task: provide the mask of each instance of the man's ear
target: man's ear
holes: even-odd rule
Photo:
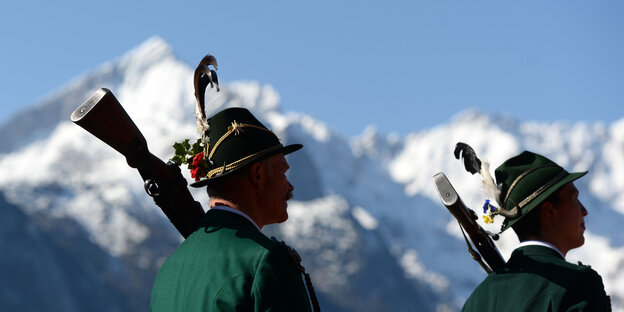
[[[558,215],[558,211],[554,205],[550,201],[546,201],[541,204],[541,213],[542,223],[546,222],[547,224],[551,224],[555,222],[556,222]]]
[[[259,162],[255,162],[249,167],[248,172],[248,177],[250,182],[254,187],[258,188],[264,184],[266,175],[266,171],[263,165]]]

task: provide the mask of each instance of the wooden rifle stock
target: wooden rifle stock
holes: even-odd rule
[[[489,234],[477,223],[477,217],[473,210],[466,207],[448,179],[443,173],[438,173],[433,177],[434,183],[443,203],[459,223],[461,228],[467,232],[470,240],[479,252],[475,251],[470,245],[464,234],[469,251],[475,260],[480,263],[484,270],[489,274],[506,263],[498,250]]]
[[[150,195],[183,237],[186,238],[198,228],[199,222],[204,215],[204,211],[200,204],[194,200],[187,187],[187,183],[182,175],[178,166],[172,163],[165,163],[149,151],[145,138],[110,90],[102,88],[97,91],[71,114],[71,120],[125,156],[129,166],[138,170],[145,183],[146,192]]]

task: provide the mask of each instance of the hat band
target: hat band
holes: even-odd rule
[[[229,164],[225,164],[221,167],[210,170],[206,175],[206,178],[211,178],[216,175],[225,173],[227,171],[235,168],[245,164],[250,161],[262,156],[283,148],[281,144],[268,148],[261,151],[245,157],[239,160],[233,162]]]
[[[237,135],[244,132],[244,128],[253,128],[265,131],[270,133],[274,133],[273,132],[265,128],[258,126],[250,124],[242,124],[244,123],[239,124],[234,120],[228,128],[228,130],[225,134],[221,136],[212,149],[208,157],[208,160],[211,160],[215,152],[221,143],[232,134]]]
[[[548,165],[544,165],[533,168],[524,172],[517,177],[512,183],[506,193],[505,197],[503,201],[503,206],[506,206],[506,203],[511,193],[511,192],[517,184],[521,180],[529,174],[535,171],[543,168],[552,167],[558,167],[557,165],[551,164],[546,164]]]
[[[528,196],[518,204],[517,204],[511,209],[509,209],[510,212],[515,213],[520,209],[530,202],[546,190],[551,187],[555,184],[560,181],[569,174],[564,170],[555,177]],[[520,215],[518,212],[516,217],[519,217]],[[541,167],[546,167],[545,165]]]

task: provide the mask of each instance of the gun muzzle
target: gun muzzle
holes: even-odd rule
[[[70,117],[71,121],[75,123],[113,148],[126,157],[127,164],[133,168],[137,168],[142,161],[142,157],[149,153],[146,140],[137,127],[110,90],[104,88],[100,88],[80,106],[74,110]]]
[[[149,152],[145,138],[110,90],[102,88],[97,91],[73,112],[70,117],[72,121],[125,156],[129,166],[138,170],[145,184],[146,190],[180,233],[185,239],[198,228],[199,221],[204,216],[204,211],[200,204],[194,200],[187,187],[187,183],[178,166],[166,164],[161,160]]]

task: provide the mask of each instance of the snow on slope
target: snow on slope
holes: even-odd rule
[[[124,166],[124,158],[85,131],[70,122],[68,113],[52,130],[24,147],[1,158],[0,165],[4,174],[0,177],[0,187],[4,189],[9,199],[31,210],[45,210],[56,216],[72,216],[94,234],[92,238],[114,254],[121,254],[148,235],[149,231],[137,218],[136,213],[119,208],[127,206],[155,214],[156,210],[141,194],[142,186],[138,181],[136,172]],[[192,133],[192,127],[184,119],[184,112],[171,103],[190,103],[192,92],[190,86],[189,69],[171,56],[168,46],[160,39],[152,39],[136,50],[130,52],[117,63],[105,64],[98,70],[102,72],[114,71],[124,78],[123,82],[107,81],[98,86],[111,88],[119,100],[150,142],[149,147],[157,154],[162,154],[168,141],[151,139],[178,129]],[[84,80],[99,80],[97,72],[91,76],[77,81],[68,87],[66,92],[71,92],[79,86],[95,85]],[[50,195],[56,190],[63,190],[63,194]],[[86,97],[73,104],[76,108]],[[89,92],[80,91],[90,95],[96,88],[92,88]],[[164,90],[168,92],[152,92],[148,90]],[[106,233],[106,235],[95,235],[95,233]]]
[[[208,91],[207,112],[210,114],[226,106],[245,106],[275,131],[284,143],[304,143],[304,149],[288,156],[291,165],[290,179],[295,187],[295,200],[290,205],[290,220],[273,230],[303,253],[305,264],[326,300],[330,301],[336,310],[358,310],[403,309],[417,302],[426,310],[455,310],[485,275],[470,257],[455,222],[440,202],[432,183],[432,176],[443,170],[469,206],[479,208],[483,199],[479,179],[465,172],[452,153],[456,141],[467,142],[492,163],[492,170],[509,157],[524,149],[538,151],[571,170],[590,170],[590,174],[578,181],[581,189],[586,190],[581,197],[589,209],[587,245],[570,253],[568,260],[582,259],[601,273],[618,311],[624,301],[624,242],[618,230],[622,222],[624,179],[617,173],[624,171],[624,120],[610,125],[553,123],[554,124],[522,123],[505,116],[488,116],[470,110],[459,114],[447,123],[426,131],[410,134],[404,140],[395,135],[384,136],[373,128],[366,129],[359,138],[345,138],[332,128],[302,113],[282,113],[278,93],[272,87],[247,81],[222,86],[222,92]],[[125,164],[125,158],[69,121],[69,107],[76,107],[98,87],[110,87],[148,141],[150,151],[163,160],[170,158],[174,141],[196,137],[191,67],[181,63],[171,53],[171,48],[159,38],[152,38],[117,61],[105,64],[95,72],[73,82],[52,99],[10,120],[8,125],[29,124],[29,128],[10,127],[10,135],[3,135],[3,150],[0,150],[0,188],[11,202],[18,205],[28,213],[43,212],[56,217],[72,217],[91,234],[90,239],[115,256],[132,255],[134,247],[144,242],[154,231],[170,231],[172,239],[179,239],[161,213],[144,193],[139,175]],[[507,258],[517,240],[513,234],[505,233],[497,244]],[[40,125],[31,122],[28,114],[50,119]],[[203,190],[192,190],[197,201],[207,202]],[[42,112],[64,111],[63,117]],[[2,134],[9,134],[7,125],[0,128]],[[500,224],[488,228],[497,232]]]
[[[621,287],[624,283],[624,242],[619,232],[624,220],[618,201],[624,189],[619,173],[624,159],[624,145],[622,141],[622,121],[608,127],[602,124],[556,122],[551,124],[530,122],[520,123],[504,116],[487,116],[474,112],[464,112],[453,119],[449,124],[441,125],[433,129],[408,136],[405,141],[405,147],[391,163],[389,167],[394,178],[405,185],[405,191],[410,194],[422,194],[434,200],[439,198],[432,186],[430,177],[438,171],[445,172],[468,206],[474,208],[478,215],[484,199],[480,178],[466,173],[460,161],[452,157],[455,142],[468,142],[481,157],[490,161],[492,171],[506,159],[525,150],[539,152],[571,171],[589,170],[589,174],[575,183],[581,190],[580,198],[589,211],[586,221],[588,229],[584,246],[569,253],[567,258],[571,263],[579,260],[594,267],[602,275],[607,292],[611,295],[614,304],[620,311],[624,298]],[[508,258],[518,240],[510,231],[504,233],[497,244],[504,257]],[[494,225],[482,225],[494,233],[500,230],[500,220]],[[458,227],[452,221],[448,227],[452,231]]]
[[[68,120],[70,111],[67,107],[76,107],[99,87],[110,88],[146,138],[151,151],[165,161],[173,152],[171,146],[174,141],[196,137],[191,69],[174,59],[167,44],[155,37],[117,61],[104,65],[95,72],[73,82],[50,101],[23,113],[11,120],[10,124],[21,124],[35,116],[47,119],[43,128],[37,121],[11,136],[4,136],[9,144],[0,158],[0,188],[10,202],[20,207],[29,214],[45,214],[53,218],[74,220],[84,228],[90,239],[113,256],[121,258],[138,257],[136,261],[141,268],[163,259],[146,259],[135,251],[144,250],[146,241],[158,231],[168,230],[172,239],[179,239],[161,213],[144,193],[140,180],[135,170],[127,167],[122,156]],[[439,301],[426,285],[418,281],[406,283],[400,274],[400,269],[381,243],[370,244],[360,238],[361,246],[366,247],[367,253],[390,263],[381,265],[368,259],[360,259],[362,268],[370,267],[370,263],[381,269],[374,273],[348,270],[337,275],[312,265],[313,278],[327,285],[326,302],[340,311],[354,310],[349,301],[355,300],[361,303],[359,310],[394,310],[413,305],[415,301],[424,306],[435,306]],[[227,106],[246,106],[275,130],[285,142],[296,138],[306,143],[324,139],[318,130],[324,127],[321,123],[303,115],[284,116],[279,110],[279,97],[273,88],[253,82],[242,82],[223,86],[221,93],[208,92],[207,114],[211,114]],[[311,168],[301,166],[302,174],[294,175],[298,185],[311,185],[298,192],[302,200],[316,198],[323,195],[325,188],[331,188],[337,176],[332,176],[321,183],[322,172],[303,172]],[[349,206],[335,205],[330,201],[326,208],[330,215],[315,223],[317,228],[335,228],[354,237],[359,235],[348,213],[346,223],[331,224],[333,220],[338,220]],[[346,139],[339,139],[343,148],[337,151],[328,148],[329,156],[341,154],[337,157],[348,163],[350,152]],[[381,290],[368,286],[372,277],[385,275],[386,269],[395,273],[382,277],[390,285]],[[313,147],[300,154],[297,162],[307,164],[316,157]],[[344,246],[330,239],[324,246],[338,251]],[[43,113],[51,110],[68,111],[63,118]],[[356,246],[351,246],[353,259],[362,258],[362,251]],[[194,191],[195,199],[206,203],[206,194],[201,191]],[[150,283],[143,287],[141,298],[149,294]],[[343,284],[351,278],[369,282]],[[348,296],[335,296],[335,287]],[[334,258],[332,263],[340,266],[342,259]],[[332,134],[327,129],[323,133],[328,138]],[[304,217],[298,221],[311,222]],[[306,207],[315,205],[301,202]],[[304,241],[293,241],[296,246]],[[85,303],[74,303],[79,307]],[[394,296],[395,300],[385,300]],[[343,283],[334,284],[342,279]],[[360,299],[365,294],[372,294]]]

